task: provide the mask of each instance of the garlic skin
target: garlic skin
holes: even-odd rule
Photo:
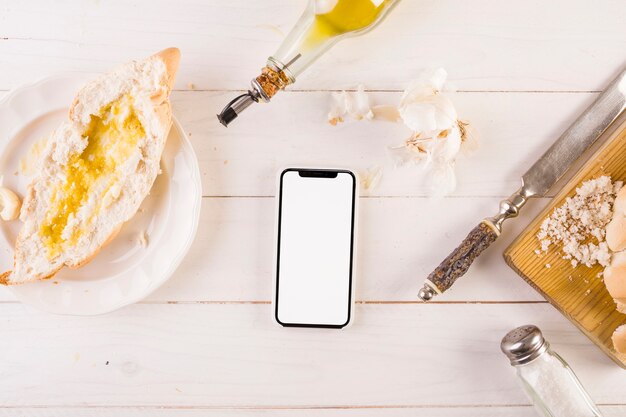
[[[374,113],[370,107],[369,98],[365,92],[363,84],[359,84],[356,92],[341,91],[331,93],[332,102],[328,116],[328,121],[333,126],[345,121],[347,116],[354,120],[370,120],[374,117]]]
[[[366,170],[364,175],[361,176],[361,183],[365,191],[370,191],[377,187],[382,177],[383,169],[379,166],[373,166]]]
[[[0,186],[0,218],[5,221],[9,221],[17,219],[19,217],[21,206],[21,201],[17,194],[11,190],[5,187]]]
[[[376,105],[371,108],[373,114],[373,118],[379,120],[384,120],[392,122],[397,122],[401,121],[400,114],[396,106],[388,105]]]

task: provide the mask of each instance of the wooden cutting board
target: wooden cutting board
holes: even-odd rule
[[[608,293],[602,281],[600,274],[604,269],[598,265],[591,268],[581,265],[573,268],[568,260],[563,260],[558,247],[552,246],[549,252],[538,255],[535,251],[540,247],[536,236],[544,219],[568,197],[574,195],[577,187],[584,181],[603,175],[610,175],[614,181],[619,180],[626,182],[626,129],[623,125],[580,169],[546,207],[504,252],[504,257],[508,265],[512,268],[583,332],[620,366],[626,368],[626,355],[618,355],[613,348],[611,337],[615,329],[626,322],[626,315],[619,313],[612,298]]]

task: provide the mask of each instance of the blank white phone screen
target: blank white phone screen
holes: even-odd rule
[[[350,321],[351,287],[355,186],[355,176],[348,171],[304,170],[289,169],[283,172],[280,183],[278,245],[276,309],[276,320],[283,325],[344,327]]]

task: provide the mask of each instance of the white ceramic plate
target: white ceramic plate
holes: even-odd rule
[[[77,270],[62,269],[53,279],[9,287],[22,302],[48,312],[60,314],[83,315],[101,314],[141,300],[165,282],[179,265],[191,245],[197,228],[201,202],[201,190],[200,173],[195,154],[187,136],[175,118],[161,161],[162,171],[138,213],[124,225],[118,236],[98,254],[92,262]],[[23,195],[31,179],[19,173],[19,162],[34,143],[47,136],[66,117],[68,106],[77,92],[91,76],[73,74],[55,76],[12,91],[0,101],[0,175],[4,175],[4,185]],[[13,261],[13,245],[22,222],[0,222],[0,271],[11,270]],[[148,243],[145,247],[139,244],[139,237],[145,230]]]

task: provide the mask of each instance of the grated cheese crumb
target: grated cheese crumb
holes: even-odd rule
[[[573,267],[582,264],[591,267],[597,263],[603,266],[609,265],[611,254],[605,239],[605,229],[612,216],[612,207],[617,193],[622,187],[622,181],[612,182],[609,176],[603,176],[583,182],[577,189],[574,196],[567,198],[563,204],[555,209],[542,223],[537,237],[540,243],[542,252],[547,252],[552,245],[560,244],[563,254],[563,259],[570,260]]]

